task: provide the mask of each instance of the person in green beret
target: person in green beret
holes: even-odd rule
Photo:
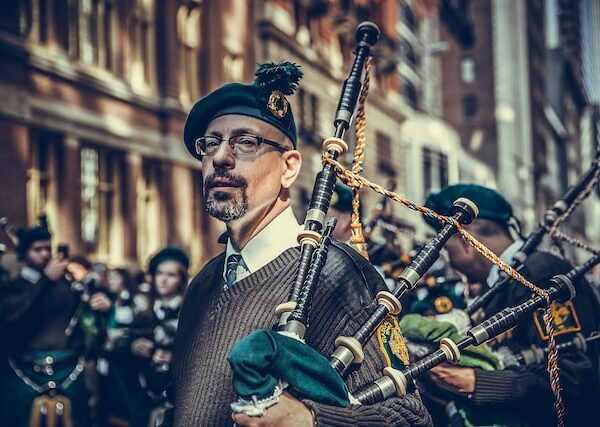
[[[237,400],[232,383],[233,373],[227,359],[233,346],[256,330],[269,331],[276,323],[275,306],[287,301],[297,271],[300,253],[296,235],[302,229],[290,207],[290,191],[299,174],[302,161],[292,108],[288,99],[297,87],[303,72],[295,63],[259,65],[253,84],[228,83],[199,100],[190,111],[184,128],[184,141],[187,149],[202,165],[205,204],[208,213],[227,225],[226,250],[207,264],[191,283],[181,310],[173,360],[174,425],[179,426],[197,425],[208,426],[245,425],[312,426],[317,425],[430,425],[430,419],[418,396],[412,394],[376,405],[359,407],[342,407],[316,402],[292,387],[277,395],[261,417],[255,418],[241,412],[233,412],[229,405]],[[372,266],[350,247],[335,241],[331,246],[311,305],[310,324],[305,337],[306,343],[326,357],[333,351],[335,337],[352,334],[369,309],[377,292],[385,289],[385,284]],[[365,347],[366,359],[360,369],[352,374],[350,385],[355,387],[378,378],[389,359],[374,339]],[[284,372],[288,369],[287,360],[278,360],[277,366]],[[297,354],[285,353],[298,362]]]
[[[555,424],[556,418],[553,407],[553,397],[545,364],[532,366],[514,366],[514,360],[510,355],[534,345],[544,347],[548,346],[548,337],[539,311],[522,321],[517,326],[492,342],[495,350],[504,355],[504,370],[488,370],[444,364],[432,369],[432,377],[439,387],[454,394],[457,400],[482,410],[480,414],[504,412],[531,426],[545,426]],[[425,206],[441,214],[450,215],[453,201],[462,196],[473,201],[479,207],[479,215],[473,223],[464,228],[508,264],[524,243],[520,240],[514,240],[510,232],[513,214],[512,206],[498,191],[475,184],[455,184],[427,196]],[[561,382],[566,410],[566,425],[590,425],[597,415],[598,405],[592,402],[598,396],[597,355],[593,353],[573,352],[560,356]],[[588,283],[583,280],[576,284],[577,294],[572,303],[552,305],[555,315],[555,335],[559,343],[572,338],[577,331],[586,334],[594,330],[600,318],[596,300]],[[500,276],[498,268],[488,261],[458,235],[453,235],[445,246],[452,267],[463,274],[469,282],[480,282],[492,287]],[[568,271],[571,267],[567,262],[547,252],[537,251],[527,257],[522,274],[536,285],[546,287],[553,276]],[[517,283],[512,283],[494,297],[483,309],[481,320],[491,316],[505,308],[519,304],[531,297],[530,290]],[[426,218],[427,222],[436,229],[441,225],[437,220]]]

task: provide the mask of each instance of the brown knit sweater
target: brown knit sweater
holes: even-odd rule
[[[232,388],[232,372],[225,357],[234,343],[256,329],[272,327],[278,321],[273,308],[287,300],[299,258],[299,248],[291,248],[264,267],[224,291],[222,277],[224,253],[214,259],[193,280],[181,311],[175,349],[173,368],[175,415],[175,426],[231,426],[229,404],[237,399]],[[311,321],[306,336],[306,342],[328,357],[334,351],[334,339],[341,334],[352,334],[373,309],[373,294],[385,286],[380,277],[370,264],[345,245],[335,243],[331,248],[310,312]],[[395,398],[378,405],[340,408],[304,401],[314,412],[319,426],[413,425],[418,426],[431,425],[430,417],[418,396],[410,395],[401,399]],[[360,368],[349,375],[347,382],[351,390],[381,376],[385,361],[374,338],[365,348],[366,360]]]

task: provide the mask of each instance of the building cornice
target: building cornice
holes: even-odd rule
[[[200,164],[188,154],[179,136],[172,134],[162,134],[139,127],[116,116],[100,115],[81,107],[46,99],[30,94],[21,88],[17,88],[0,83],[0,93],[4,93],[4,102],[0,103],[0,115],[25,125],[66,135],[97,145],[152,158],[158,158],[198,169]]]

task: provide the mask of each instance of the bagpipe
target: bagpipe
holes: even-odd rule
[[[563,196],[549,209],[544,214],[542,220],[538,226],[525,240],[519,250],[512,258],[510,265],[519,272],[523,270],[525,261],[541,244],[545,236],[549,235],[555,239],[561,239],[594,253],[588,246],[558,231],[558,228],[595,188],[600,180],[600,151],[589,168],[580,178],[577,183],[567,190]],[[512,281],[512,277],[502,275],[493,286],[469,305],[465,311],[471,318],[475,318],[482,307],[484,307]]]
[[[477,218],[479,208],[465,197],[454,200],[452,216],[444,216],[410,201],[395,193],[360,176],[364,145],[364,113],[363,107],[368,85],[371,47],[378,41],[379,31],[375,24],[366,22],[357,26],[355,60],[343,87],[334,122],[335,134],[323,142],[323,168],[317,175],[303,230],[299,233],[300,255],[299,266],[287,301],[277,306],[275,311],[279,318],[275,331],[259,330],[237,342],[227,357],[233,370],[234,388],[240,399],[231,405],[233,411],[255,416],[263,415],[267,408],[276,403],[286,387],[315,401],[333,405],[368,404],[404,394],[416,376],[445,360],[457,360],[461,350],[471,345],[478,345],[516,324],[523,315],[545,306],[544,319],[549,336],[549,367],[552,389],[555,395],[557,416],[562,420],[562,406],[551,311],[548,307],[552,301],[568,301],[575,295],[571,281],[583,273],[572,272],[554,278],[550,289],[544,290],[534,285],[477,240],[462,227]],[[438,220],[442,225],[436,235],[423,246],[397,279],[393,290],[377,292],[373,310],[364,323],[350,336],[340,336],[335,339],[335,349],[328,359],[304,343],[311,300],[326,260],[335,221],[326,219],[335,183],[338,177],[353,189],[353,218],[351,242],[360,254],[365,254],[360,221],[357,217],[358,189],[367,187],[411,209]],[[349,392],[344,381],[345,375],[364,360],[364,347],[387,317],[398,315],[402,307],[400,299],[412,289],[439,257],[445,243],[456,233],[502,271],[535,294],[532,299],[518,306],[506,309],[469,331],[466,338],[458,343],[444,341],[440,349],[401,372],[386,367],[383,377],[353,393]],[[348,147],[343,137],[350,124],[360,92],[360,104],[357,119],[357,143],[352,169],[345,168],[338,160]],[[300,378],[297,371],[303,357],[311,361],[302,366],[308,374]],[[561,218],[570,210],[562,205],[552,213]],[[285,357],[292,360],[293,369],[288,369],[280,363]],[[572,191],[567,201],[580,199],[579,191]],[[587,183],[591,182],[599,174],[592,172]],[[272,349],[273,353],[264,355],[262,348]],[[248,381],[238,380],[245,375],[253,377]],[[364,72],[365,84],[360,83]]]
[[[573,339],[558,345],[557,349],[559,353],[577,350],[586,353],[591,344],[598,344],[600,341],[600,331],[594,331],[586,337],[582,333],[577,333]],[[547,347],[530,346],[532,347],[521,351],[515,356],[516,362],[520,365],[531,365],[543,363],[546,359],[549,351]]]
[[[413,381],[419,376],[436,366],[447,361],[459,361],[462,350],[470,346],[478,346],[494,338],[516,326],[524,316],[545,305],[550,301],[555,301],[563,303],[572,300],[577,292],[573,283],[600,262],[600,257],[594,257],[583,264],[572,269],[564,275],[557,275],[551,281],[550,287],[541,295],[537,295],[519,305],[507,308],[468,330],[465,338],[456,343],[450,339],[444,337],[440,342],[440,349],[423,358],[403,371],[389,367],[384,370],[384,376],[367,386],[354,393],[354,397],[362,404],[372,404],[396,395],[401,396],[405,395]],[[556,345],[556,351],[572,345],[566,344]],[[549,353],[550,349],[545,349],[545,354]]]

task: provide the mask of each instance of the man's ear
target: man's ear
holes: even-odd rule
[[[289,150],[282,154],[282,164],[281,186],[284,188],[289,189],[299,175],[300,170],[302,162],[302,158],[300,152],[296,150]]]

